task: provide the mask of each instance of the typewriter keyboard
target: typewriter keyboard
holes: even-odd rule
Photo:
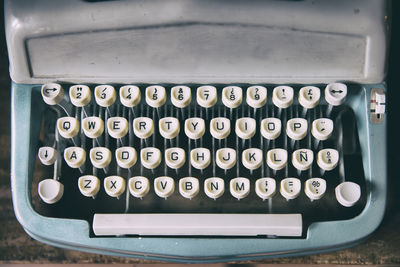
[[[38,155],[39,165],[34,172],[33,195],[34,208],[45,216],[88,220],[92,227],[90,236],[149,235],[243,235],[276,237],[289,236],[304,238],[311,222],[349,219],[359,215],[366,203],[366,189],[355,116],[349,103],[361,88],[336,82],[326,85],[206,85],[77,85],[49,83],[41,87],[42,107],[34,107],[43,111]]]

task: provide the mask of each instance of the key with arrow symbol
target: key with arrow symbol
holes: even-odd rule
[[[340,94],[344,92],[341,90],[332,90],[329,92],[335,93],[333,94],[337,94],[340,93]]]
[[[332,106],[337,106],[342,104],[345,100],[347,93],[347,87],[345,84],[341,83],[331,83],[326,86],[325,91],[325,98],[328,103]]]
[[[51,90],[53,92],[57,90],[56,88],[47,88],[49,89],[45,89],[45,92],[48,94]]]

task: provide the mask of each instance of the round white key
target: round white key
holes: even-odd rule
[[[337,150],[333,149],[322,149],[324,150],[320,150],[317,155],[317,163],[320,168],[327,171],[333,170],[337,165],[339,160],[339,154]]]
[[[127,169],[132,167],[136,164],[137,160],[137,153],[135,148],[126,146],[125,147],[121,147],[115,150],[115,156],[117,163],[121,168],[125,168]]]
[[[300,89],[298,97],[299,103],[305,108],[309,109],[313,108],[317,105],[318,105],[320,98],[320,90],[318,87],[312,86],[307,86]]]
[[[261,178],[257,180],[255,184],[255,190],[257,195],[264,200],[267,199],[271,198],[275,195],[276,191],[276,183],[275,179],[271,178]]]
[[[307,134],[308,126],[307,120],[306,120],[302,118],[292,118],[294,119],[290,119],[287,123],[286,131],[288,136],[292,139],[296,140],[300,140],[304,138]]]
[[[277,86],[279,87],[275,87],[273,91],[272,100],[274,105],[280,108],[286,108],[290,106],[293,102],[294,92],[292,87],[286,86]]]
[[[191,199],[195,197],[199,192],[200,187],[199,185],[199,181],[197,178],[191,177],[186,177],[179,180],[179,191],[182,196],[186,198]]]
[[[242,163],[247,169],[254,170],[258,168],[262,165],[263,157],[263,153],[261,149],[255,148],[251,148],[244,150],[242,153]]]
[[[217,96],[217,92],[216,87],[212,86],[202,86],[197,88],[196,99],[198,104],[203,107],[205,108],[209,108],[215,105],[217,101],[218,97]]]
[[[335,193],[337,201],[343,206],[346,207],[350,207],[357,203],[361,196],[361,189],[359,185],[353,182],[344,182],[340,184],[335,188]]]
[[[38,152],[38,157],[42,164],[47,165],[52,165],[57,159],[57,150],[51,147],[45,146],[46,147],[41,147]]]
[[[98,178],[98,177],[91,175],[84,175],[86,176],[81,176],[78,180],[78,187],[82,195],[86,196],[87,197],[92,197],[96,196],[100,189],[100,181]]]
[[[79,130],[79,123],[77,119],[73,117],[62,117],[57,120],[57,128],[60,135],[65,138],[72,138],[76,136],[78,134]]]
[[[104,147],[95,147],[91,149],[89,154],[92,165],[97,168],[104,168],[108,166],[110,164],[111,160],[111,152],[108,148]]]
[[[207,196],[215,200],[220,197],[224,194],[225,188],[224,180],[220,178],[216,177],[213,177],[209,178],[204,181],[204,191]]]
[[[154,131],[154,124],[153,120],[147,117],[139,117],[135,119],[134,118],[133,125],[134,134],[138,137],[142,139],[145,139],[153,135]]]
[[[205,131],[205,123],[204,119],[200,118],[190,118],[185,120],[185,134],[191,139],[198,139],[202,137],[204,135]]]
[[[165,176],[161,176],[163,177],[159,177],[154,180],[154,188],[155,192],[158,196],[162,198],[166,198],[170,196],[174,193],[175,188],[175,184],[173,178]]]
[[[311,132],[314,137],[319,140],[326,140],[332,135],[333,129],[333,122],[331,119],[325,118],[321,118],[313,121],[312,125]]]
[[[243,95],[242,88],[237,86],[229,86],[222,89],[222,101],[225,106],[229,108],[237,108],[242,102]]]
[[[249,139],[253,137],[256,131],[256,123],[255,119],[246,117],[247,118],[241,118],[237,120],[236,121],[235,128],[235,132],[240,138],[245,139]]]
[[[292,163],[295,168],[302,171],[309,169],[312,165],[312,163],[314,159],[313,151],[309,149],[299,149],[295,151],[294,151],[292,155]]]
[[[73,85],[75,86],[71,86],[69,90],[69,95],[71,103],[75,106],[79,107],[83,107],[90,103],[91,99],[91,92],[89,87],[85,85]]]
[[[341,105],[345,100],[347,93],[347,87],[345,84],[341,83],[331,83],[326,86],[325,91],[325,98],[327,102],[331,105],[336,106]]]
[[[139,87],[131,85],[125,85],[127,86],[122,86],[119,91],[120,102],[125,106],[129,108],[133,107],[139,104],[141,100],[141,93]]]
[[[40,197],[45,203],[49,204],[53,204],[57,202],[62,198],[64,190],[64,186],[58,181],[54,179],[46,179],[39,182],[38,187],[38,192]]]
[[[261,128],[260,130],[263,137],[267,139],[273,140],[277,138],[278,138],[281,133],[282,124],[280,119],[276,118],[266,118],[261,121]]]
[[[104,185],[105,191],[109,196],[114,197],[118,197],[124,193],[125,192],[126,184],[125,179],[119,176],[109,176],[104,179]]]
[[[123,117],[112,117],[107,120],[107,123],[108,133],[111,137],[116,138],[121,138],[125,136],[128,132],[129,127],[127,119],[126,119]]]
[[[97,138],[103,134],[104,130],[104,123],[102,119],[98,117],[92,116],[94,117],[87,117],[82,120],[82,128],[84,132],[85,135],[90,138]]]
[[[222,117],[217,117],[219,118],[215,118],[210,121],[210,132],[213,137],[217,139],[223,139],[229,136],[231,129],[231,127],[230,120],[226,118]]]
[[[181,148],[175,147],[171,148],[169,148],[165,150],[165,159],[167,166],[173,169],[178,169],[182,167],[185,164],[186,160],[185,150]]]
[[[272,169],[276,170],[280,170],[284,168],[286,166],[288,157],[287,152],[287,151],[283,149],[277,148],[278,149],[273,149],[268,151],[267,153],[267,157],[266,161],[268,166]]]
[[[109,85],[100,85],[95,87],[95,99],[97,104],[103,107],[108,107],[115,103],[117,95],[116,96],[116,92],[113,86]]]
[[[160,107],[165,104],[166,100],[166,91],[164,87],[160,86],[150,86],[146,88],[145,97],[146,95],[146,103],[151,106],[151,107],[156,108]]]
[[[196,149],[192,149],[190,154],[191,164],[194,168],[199,169],[205,169],[210,163],[211,159],[210,150],[206,148],[194,148]]]
[[[64,91],[60,84],[53,83],[50,83],[42,85],[41,91],[42,97],[45,103],[49,105],[56,105],[60,103],[63,100],[64,96]]]
[[[249,194],[250,190],[250,183],[249,179],[241,177],[239,177],[230,180],[230,191],[231,195],[239,200],[246,197]]]
[[[79,147],[69,147],[64,150],[64,158],[69,167],[74,168],[79,168],[85,163],[86,159],[86,152],[83,148]]]
[[[282,196],[288,200],[297,198],[301,191],[301,183],[299,179],[295,178],[285,178],[287,179],[283,179],[280,184],[280,192]]]
[[[320,178],[309,178],[305,183],[305,193],[310,200],[317,200],[323,197],[326,191],[326,182],[324,179]]]
[[[137,198],[143,198],[148,193],[150,189],[150,185],[149,181],[146,177],[140,176],[134,176],[136,177],[131,177],[128,182],[128,187],[131,194],[133,196]]]
[[[171,101],[173,105],[179,108],[183,108],[189,105],[191,101],[192,98],[191,93],[191,89],[187,86],[176,86],[171,88]]]
[[[267,98],[267,90],[265,87],[261,86],[252,86],[248,88],[247,87],[246,97],[246,101],[248,105],[254,108],[260,108],[266,104]]]
[[[159,129],[161,136],[162,136],[167,139],[172,139],[176,137],[179,134],[180,130],[180,124],[177,118],[171,117],[166,117],[159,120]]]
[[[234,149],[230,148],[221,148],[216,151],[216,163],[219,168],[224,169],[230,169],[236,164],[237,158],[236,152]]]
[[[158,167],[161,162],[161,153],[159,149],[154,147],[149,147],[141,149],[141,164],[145,167],[149,169],[153,169],[157,167]]]

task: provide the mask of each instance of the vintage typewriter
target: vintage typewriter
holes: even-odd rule
[[[240,260],[321,252],[351,246],[366,238],[379,225],[385,211],[386,191],[386,164],[385,69],[389,25],[387,1],[199,1],[195,0],[151,1],[9,1],[5,3],[6,30],[12,81],[12,194],[16,216],[28,234],[39,240],[56,246],[104,254],[183,262],[210,262]]]

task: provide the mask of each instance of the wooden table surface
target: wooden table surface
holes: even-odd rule
[[[8,71],[7,53],[5,46],[4,36],[0,31],[0,114],[1,118],[0,127],[0,264],[11,263],[136,263],[150,262],[141,260],[106,256],[79,252],[65,249],[57,248],[43,244],[29,237],[23,230],[15,218],[12,205],[10,187],[10,81]],[[387,264],[400,265],[400,179],[399,175],[400,171],[395,168],[400,163],[400,140],[396,131],[400,113],[400,105],[394,102],[400,98],[399,78],[397,74],[398,66],[398,40],[393,39],[389,69],[388,84],[391,90],[388,95],[388,118],[389,122],[388,135],[388,147],[389,191],[388,204],[385,217],[383,222],[377,231],[373,233],[367,241],[355,247],[340,251],[299,257],[272,259],[257,261],[259,263],[339,264]],[[5,28],[0,24],[1,29]]]

